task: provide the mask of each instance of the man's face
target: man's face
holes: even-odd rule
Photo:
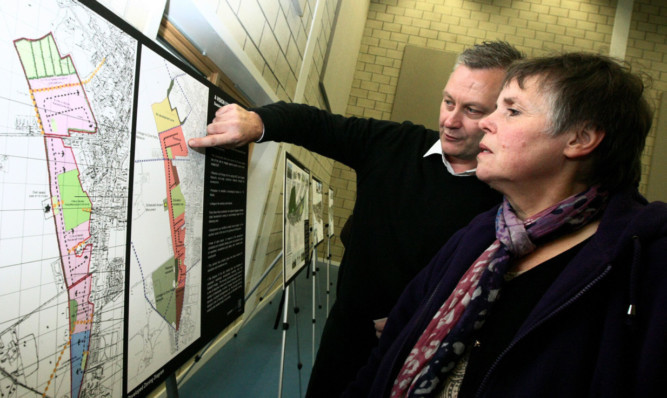
[[[505,75],[505,70],[500,68],[486,69],[472,69],[460,64],[452,73],[443,91],[443,100],[440,108],[439,125],[440,139],[444,153],[450,162],[468,163],[470,169],[476,167],[476,156],[479,151],[479,143],[485,133],[478,125],[479,120],[490,113],[495,109],[496,100],[501,88],[502,81]]]

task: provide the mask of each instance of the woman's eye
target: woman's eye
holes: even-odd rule
[[[507,108],[507,110],[510,116],[516,116],[520,114],[521,113],[517,110],[512,108]]]

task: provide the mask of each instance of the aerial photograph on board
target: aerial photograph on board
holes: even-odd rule
[[[323,241],[324,237],[323,200],[323,183],[313,177],[312,184],[312,207],[313,221],[311,222],[313,231],[313,241],[315,245]]]
[[[284,209],[285,227],[283,236],[284,242],[284,281],[288,281],[305,265],[306,257],[306,239],[305,230],[307,226],[309,206],[308,207],[309,179],[309,174],[304,169],[287,157],[285,166]]]

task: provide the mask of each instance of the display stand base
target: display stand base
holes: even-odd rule
[[[167,395],[168,398],[178,398],[179,396],[178,391],[178,387],[176,378],[175,373],[171,373],[167,378],[165,382]]]

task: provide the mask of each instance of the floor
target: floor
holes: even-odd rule
[[[288,289],[289,300],[288,327],[284,334],[281,326],[274,328],[278,315],[281,324],[284,312],[280,310],[281,292],[277,293],[271,302],[258,312],[246,325],[242,327],[237,335],[221,349],[198,371],[183,384],[178,386],[178,398],[203,397],[245,398],[250,397],[304,397],[314,357],[313,345],[317,348],[328,310],[327,305],[326,278],[327,264],[319,261],[315,291],[316,303],[315,324],[312,320],[313,294],[312,276],[303,269]],[[333,304],[338,266],[329,266],[330,284],[329,307]],[[281,356],[283,344],[283,334],[285,339],[285,355],[281,386]]]

